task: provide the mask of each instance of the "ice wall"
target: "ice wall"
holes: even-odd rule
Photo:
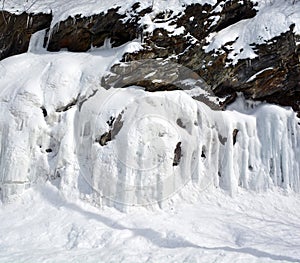
[[[226,190],[233,195],[241,187],[256,191],[262,191],[276,186],[299,191],[299,154],[300,146],[299,121],[292,110],[266,104],[256,105],[249,105],[241,98],[227,112],[213,111],[202,103],[194,100],[182,91],[149,93],[133,88],[120,90],[106,96],[100,93],[84,106],[79,114],[77,153],[79,157],[79,166],[85,167],[85,177],[106,203],[117,205],[141,205],[156,202],[160,203],[178,191],[187,184],[199,184],[203,189],[212,185]],[[111,129],[107,123],[112,115],[116,120],[121,115],[122,127],[114,136],[113,140],[102,146],[96,142],[98,137]],[[178,143],[180,143],[180,159],[178,165],[174,165],[175,154]]]
[[[184,91],[161,92],[149,93],[138,87],[104,90],[100,85],[100,77],[125,50],[117,49],[108,51],[100,51],[83,54],[60,53],[56,54],[26,54],[10,58],[2,62],[0,81],[0,184],[1,200],[5,202],[12,200],[28,187],[49,180],[59,188],[68,197],[85,199],[99,205],[110,205],[122,210],[129,206],[156,204],[161,205],[188,184],[214,189],[222,188],[232,195],[241,187],[255,191],[262,191],[269,188],[278,187],[299,191],[300,163],[300,121],[292,110],[268,104],[251,104],[241,98],[225,112],[212,110],[204,104],[193,99]]]

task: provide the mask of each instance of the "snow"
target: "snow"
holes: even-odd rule
[[[246,81],[247,83],[252,81],[256,79],[257,76],[266,71],[274,69],[272,68],[274,67],[269,67],[267,68],[266,68],[258,72],[252,76]]]
[[[220,49],[223,44],[234,41],[234,43],[229,47],[232,49],[229,55],[229,59],[232,59],[232,64],[235,65],[239,59],[244,59],[248,58],[252,59],[257,56],[250,44],[262,44],[271,39],[285,32],[289,31],[292,24],[296,24],[294,31],[298,34],[300,34],[300,2],[298,1],[294,4],[289,1],[273,0],[275,1],[258,1],[258,13],[254,18],[242,20],[218,32],[215,32],[208,36],[206,40],[208,44],[205,48],[206,53],[213,50]]]
[[[121,261],[214,262],[300,262],[299,204],[300,174],[300,120],[291,109],[268,104],[248,101],[241,96],[225,111],[214,111],[206,105],[191,98],[194,94],[207,94],[207,85],[204,90],[196,89],[149,93],[139,86],[106,90],[101,85],[101,80],[125,53],[141,49],[141,44],[136,40],[117,48],[112,48],[108,39],[102,48],[93,48],[87,53],[56,52],[51,53],[42,48],[43,31],[33,34],[28,53],[11,57],[0,62],[0,201],[0,262],[70,262]],[[240,36],[233,46],[235,53],[242,45],[244,50],[237,58],[256,56],[249,45],[254,41],[260,43],[287,30],[291,22],[297,22],[299,3],[290,7],[286,1],[280,9],[279,0],[270,5],[263,1],[258,6],[259,12],[256,18],[242,21],[211,36],[208,51]],[[56,22],[79,12],[84,15],[106,11],[108,7],[122,5],[121,13],[134,2],[104,1],[100,5],[90,0],[81,5],[76,1],[48,1],[11,1],[5,3],[5,9],[14,11],[53,12]],[[154,10],[166,10],[171,6],[178,11],[193,0],[155,2]],[[111,139],[100,146],[101,138],[110,132]],[[173,165],[178,144],[180,148],[178,165]],[[150,5],[150,1],[143,1],[141,8]],[[181,33],[184,28],[174,28],[175,33]],[[272,17],[278,17],[276,25]],[[190,84],[192,80],[185,80],[185,84]]]
[[[45,0],[41,1],[37,0],[11,0],[9,1],[1,0],[0,5],[5,10],[19,14],[25,11],[33,13],[48,13],[52,12],[53,16],[52,27],[57,23],[66,19],[70,16],[74,17],[75,15],[79,14],[82,16],[89,16],[94,14],[98,14],[102,12],[106,12],[110,9],[119,8],[118,12],[124,14],[137,2],[141,3],[138,10],[142,10],[152,6],[152,15],[158,14],[164,10],[173,10],[175,15],[184,10],[184,6],[193,3],[206,4],[204,3],[215,4],[218,0],[173,0],[169,1],[163,0],[144,0],[140,1],[136,0],[129,0],[125,1],[121,0],[101,0],[101,3],[95,0],[86,0],[83,2],[76,0]]]
[[[293,190],[299,193],[300,145],[300,131],[296,114],[292,110],[266,104],[247,106],[247,102],[241,98],[227,111],[213,111],[202,102],[198,102],[191,98],[194,90],[150,93],[138,87],[105,90],[101,85],[101,79],[125,52],[141,48],[139,42],[132,42],[118,48],[106,48],[94,49],[86,53],[74,53],[66,52],[50,53],[40,50],[8,58],[2,61],[2,66],[5,70],[0,85],[1,96],[0,121],[1,150],[0,155],[1,177],[1,198],[5,203],[14,200],[25,188],[50,180],[58,187],[67,198],[76,199],[85,199],[100,206],[106,205],[115,207],[122,211],[128,211],[133,206],[146,206],[159,205],[162,209],[170,198],[187,185],[195,185],[204,189],[211,185],[225,190],[233,197],[241,187],[249,190],[262,191],[276,187]],[[173,166],[175,147],[181,142],[180,164]],[[104,134],[110,132],[112,140],[101,146],[98,142]],[[112,129],[109,124],[112,119],[119,120],[119,129]],[[235,145],[233,135],[234,129],[238,130]],[[47,116],[43,116],[43,108],[47,112]]]
[[[139,23],[146,29],[143,31],[152,33],[157,28],[163,28],[173,35],[183,34],[185,31],[185,27],[176,28],[176,24],[173,24],[167,19],[161,21],[154,20],[155,16],[163,11],[166,11],[166,19],[170,15],[175,18],[180,12],[184,11],[186,5],[194,3],[216,5],[214,12],[220,11],[222,3],[217,5],[217,0],[174,0],[170,1],[162,0],[144,0],[140,1],[134,0],[125,1],[117,0],[104,0],[100,3],[94,0],[87,0],[82,3],[75,0],[70,1],[62,0],[55,1],[51,0],[37,1],[39,0],[9,0],[11,1],[0,0],[0,4],[4,10],[19,14],[25,11],[35,13],[41,12],[46,13],[52,12],[53,16],[51,24],[52,29],[58,23],[66,19],[70,16],[75,18],[75,15],[88,16],[105,12],[112,8],[118,8],[119,14],[127,14],[127,19],[131,19],[132,11],[129,11],[135,2],[139,2],[140,6],[136,11],[140,11],[148,7],[152,6],[152,12],[141,17]],[[254,43],[261,44],[289,30],[291,25],[295,24],[295,32],[300,35],[300,2],[296,1],[293,5],[292,0],[285,1],[279,0],[267,0],[257,1],[253,0],[257,5],[255,8],[259,11],[254,18],[242,20],[218,32],[213,32],[206,38],[207,44],[204,51],[209,52],[213,50],[219,49],[228,42],[235,42],[229,47],[232,49],[229,56],[234,66],[239,59],[254,59],[257,55],[251,46]],[[214,25],[220,17],[217,15],[214,20]],[[169,13],[170,9],[173,13]]]
[[[191,201],[191,195],[189,191],[195,193],[197,189],[188,189],[185,193],[189,201],[184,204],[173,203],[167,208],[163,210],[157,209],[149,210],[137,208],[130,212],[125,214],[111,208],[106,207],[99,209],[79,201],[71,202],[64,199],[55,187],[48,183],[44,186],[31,188],[14,203],[0,207],[0,262],[111,262],[147,262],[232,262],[299,262],[300,258],[299,196],[292,193],[284,193],[276,191],[268,191],[264,193],[253,193],[246,191],[242,191],[234,198],[229,197],[226,193],[205,191],[195,197],[196,201]]]
[[[70,53],[66,52],[54,53],[44,53],[40,51],[36,53],[29,53],[9,58],[1,62],[2,70],[0,89],[1,100],[0,116],[1,130],[0,134],[1,142],[1,185],[5,180],[5,184],[2,188],[2,192],[11,191],[18,186],[22,188],[24,183],[39,181],[52,176],[54,172],[58,173],[60,165],[64,166],[70,161],[68,153],[74,144],[66,145],[71,138],[63,138],[72,126],[72,109],[66,114],[60,112],[65,106],[77,99],[83,100],[99,88],[102,75],[121,58],[124,52],[135,50],[141,46],[137,43],[133,42],[120,48],[94,51],[90,53]],[[44,119],[41,107],[46,109],[48,116]],[[49,155],[45,151],[49,148],[53,150]],[[63,155],[61,160],[59,154]]]

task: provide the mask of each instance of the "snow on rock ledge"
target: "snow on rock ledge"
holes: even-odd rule
[[[99,205],[108,205],[123,210],[132,205],[164,204],[165,201],[188,184],[195,185],[202,189],[213,186],[227,190],[232,195],[241,187],[255,191],[259,191],[276,186],[296,191],[300,190],[300,137],[299,120],[292,110],[266,104],[249,105],[240,98],[227,112],[213,111],[203,103],[195,101],[185,91],[177,91],[149,93],[138,87],[106,90],[100,87],[100,78],[130,46],[125,46],[115,49],[103,50],[82,54],[63,53],[53,54],[25,54],[4,60],[1,67],[0,102],[0,176],[1,200],[5,202],[12,200],[26,188],[34,184],[49,180],[61,190],[69,198],[81,198],[89,200]]]

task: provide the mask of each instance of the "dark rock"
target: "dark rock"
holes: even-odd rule
[[[115,120],[112,125],[111,134],[111,139],[114,139],[115,137],[120,131],[123,126],[122,115],[124,113],[120,113],[122,114],[119,114],[117,118]]]
[[[193,70],[209,84],[216,95],[222,97],[227,97],[223,106],[225,106],[235,100],[236,92],[243,92],[246,98],[250,99],[266,101],[286,106],[291,106],[295,111],[299,111],[300,99],[300,65],[299,61],[300,53],[296,45],[296,37],[292,29],[288,31],[262,45],[255,45],[255,51],[259,56],[251,60],[241,60],[234,66],[226,66],[228,54],[226,52],[217,56],[213,55],[218,51],[211,52],[208,54],[203,51],[202,46],[195,46],[190,48],[184,55],[179,58],[179,63]],[[248,81],[251,77],[259,72],[254,80]],[[209,66],[205,61],[210,61]],[[270,69],[263,71],[269,67]]]
[[[119,114],[117,118],[111,117],[107,122],[110,128],[108,132],[106,132],[99,137],[101,138],[96,139],[96,143],[97,142],[102,146],[107,145],[107,141],[108,142],[114,139],[115,137],[120,131],[123,126],[122,116],[123,112],[120,114]]]
[[[44,117],[47,117],[48,114],[46,109],[44,108],[46,107],[41,107],[42,112]]]
[[[61,106],[55,110],[57,111],[55,112],[61,113],[59,112],[64,112],[70,109],[76,105],[77,105],[77,104],[79,100],[79,96],[78,94],[76,98],[75,98],[70,102],[66,105],[62,106]]]
[[[237,137],[237,135],[239,131],[238,129],[234,129],[233,132],[233,145],[235,145]]]
[[[206,156],[204,152],[202,150],[201,156],[202,158],[206,158]]]
[[[224,145],[225,145],[225,144],[227,141],[227,137],[224,137],[220,134],[218,134],[218,138],[221,144]]]
[[[202,148],[201,157],[205,159],[206,157],[206,148],[204,145]]]
[[[202,5],[196,4],[188,5],[182,15],[174,16],[173,11],[159,13],[152,18],[156,25],[162,24],[162,28],[157,28],[149,34],[143,33],[144,29],[139,23],[141,17],[152,12],[151,7],[138,12],[140,4],[136,2],[126,14],[118,14],[118,8],[108,10],[107,12],[87,17],[78,16],[69,18],[56,25],[50,30],[45,38],[45,43],[49,51],[58,51],[63,48],[76,52],[87,51],[93,46],[98,47],[103,45],[106,39],[110,39],[112,46],[118,46],[139,37],[143,42],[144,49],[136,53],[125,54],[122,63],[113,67],[109,76],[105,76],[102,80],[102,85],[107,88],[114,87],[125,87],[131,85],[143,86],[148,91],[154,91],[184,89],[181,81],[187,78],[195,79],[194,74],[205,81],[211,92],[220,97],[226,98],[221,106],[209,105],[213,108],[224,108],[236,99],[236,92],[242,92],[247,99],[260,100],[292,107],[295,111],[300,112],[300,44],[300,37],[294,33],[294,25],[291,25],[290,30],[260,45],[253,44],[257,57],[251,60],[247,59],[239,60],[236,65],[232,65],[228,56],[232,49],[232,45],[235,41],[227,43],[219,49],[205,54],[203,47],[208,44],[204,41],[208,35],[221,30],[244,19],[255,17],[257,11],[252,1],[248,0],[234,0],[226,1],[218,0],[215,6],[207,4]],[[38,14],[33,16],[29,14],[14,15],[4,12],[4,16],[0,18],[0,48],[1,52],[0,59],[27,51],[29,40],[32,33],[50,27],[51,15]],[[184,27],[184,32],[180,35],[171,35],[163,26],[166,22],[177,27]],[[155,70],[139,60],[151,60],[156,61]],[[181,68],[188,68],[193,74],[188,74],[181,72]],[[196,96],[194,98],[209,104],[209,100]],[[170,63],[166,65],[168,61],[181,66],[177,67]],[[32,24],[26,25],[32,16]],[[149,73],[153,73],[152,77],[146,77]]]
[[[187,127],[185,126],[180,118],[178,118],[176,122],[178,126],[184,129]]]
[[[96,142],[100,142],[98,143],[102,146],[106,145],[108,141],[111,141],[111,131],[107,132],[106,132],[102,135],[101,136],[99,140],[96,140]]]
[[[178,166],[180,162],[182,156],[181,151],[181,142],[178,142],[174,151],[173,167],[174,166]]]
[[[100,84],[106,89],[115,88],[122,88],[134,85],[142,87],[147,91],[152,92],[161,91],[184,90],[190,90],[195,88],[199,88],[205,90],[207,94],[203,94],[193,97],[197,100],[205,103],[214,110],[221,110],[221,106],[209,99],[214,96],[208,86],[198,74],[188,68],[167,59],[141,59],[139,60],[135,60],[128,62],[124,62],[115,65],[111,68],[111,72],[103,77]]]
[[[33,34],[38,31],[49,28],[51,23],[52,18],[52,14],[31,14],[23,13],[19,15],[12,14],[6,11],[2,11],[0,17],[0,60],[15,55],[22,53],[27,52],[31,36]]]
[[[92,46],[97,47],[103,46],[106,39],[110,39],[111,43],[113,47],[119,46],[127,42],[139,37],[140,31],[138,23],[137,23],[139,14],[136,13],[128,22],[123,22],[123,19],[125,19],[126,15],[121,15],[117,12],[119,8],[107,10],[107,13],[103,13],[87,17],[82,17],[79,15],[74,17],[70,17],[66,20],[55,25],[53,29],[48,31],[48,35],[45,41],[45,45],[49,51],[59,51],[62,47],[74,52],[84,52],[90,49]],[[133,5],[133,10],[135,10],[137,6]]]
[[[237,0],[233,0],[235,1],[229,1],[224,4],[222,12],[219,13],[221,17],[217,24],[213,27],[212,31],[219,31],[238,22],[243,19],[247,19],[252,18],[256,15],[257,11],[254,9],[254,5],[252,1],[248,0],[241,2],[243,1]]]
[[[203,46],[207,44],[204,40],[210,33],[220,30],[230,25],[243,19],[255,16],[256,12],[251,1],[244,1],[244,5],[241,1],[229,1],[223,8],[221,12],[217,13],[213,12],[215,7],[208,5],[203,5],[196,4],[187,7],[183,16],[173,22],[179,26],[184,26],[186,31],[184,35],[178,36],[168,36],[167,32],[162,29],[156,29],[152,36],[148,36],[145,41],[146,49],[139,52],[127,56],[127,60],[137,60],[149,58],[166,58],[165,52],[167,49],[167,57],[178,55],[173,61],[190,69],[205,80],[217,96],[226,98],[220,107],[224,108],[236,99],[236,92],[242,92],[247,99],[259,100],[291,107],[296,111],[300,111],[300,65],[299,61],[300,53],[300,46],[295,44],[299,41],[300,36],[295,35],[293,24],[290,30],[268,41],[264,44],[258,45],[252,44],[258,57],[249,61],[248,59],[241,60],[235,65],[228,66],[228,56],[233,42],[225,44],[220,50],[215,50],[209,53],[204,53]],[[170,90],[169,86],[162,87],[152,86],[151,91],[159,90],[163,89]],[[219,15],[222,17],[214,27],[212,17]],[[192,43],[187,35],[192,35],[198,42]],[[256,74],[255,78],[250,82],[250,78]],[[148,82],[142,84],[150,86]],[[162,48],[165,50],[162,55]],[[220,0],[218,4],[223,3]]]
[[[242,2],[238,0],[227,1],[224,5],[224,1],[220,1],[214,6],[207,4],[202,5],[198,4],[194,4],[187,6],[183,16],[180,17],[176,23],[180,26],[184,26],[188,32],[189,32],[196,38],[200,41],[202,40],[212,32],[221,30],[243,19],[253,18],[256,14],[257,11],[255,10],[254,5],[251,1],[246,1]],[[215,11],[217,6],[221,6],[222,12],[217,12]],[[220,20],[219,18],[216,22],[216,16],[220,16]],[[194,20],[190,20],[191,17],[194,17]]]

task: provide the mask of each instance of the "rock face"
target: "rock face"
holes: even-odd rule
[[[54,26],[53,30],[48,30],[49,35],[44,42],[48,42],[47,49],[50,51],[58,51],[62,48],[66,48],[70,51],[79,52],[84,52],[90,49],[91,46],[98,47],[103,46],[105,40],[109,38],[113,46],[119,46],[138,37],[138,31],[137,16],[127,23],[122,22],[126,15],[121,15],[117,13],[118,9],[110,9],[106,14],[102,13],[98,15],[94,15],[90,17],[80,17],[80,15],[74,17],[70,17],[65,21]]]
[[[30,39],[32,34],[40,30],[44,29],[49,28],[52,18],[52,14],[31,14],[23,13],[19,15],[12,14],[5,11],[4,10],[0,16],[0,60],[10,56],[26,52],[28,49]]]
[[[300,95],[300,62],[299,64],[300,49],[296,45],[296,37],[293,31],[293,26],[289,31],[284,33],[280,36],[268,41],[268,43],[259,45],[254,45],[258,58],[251,59],[239,60],[235,66],[225,66],[228,61],[229,50],[224,46],[224,53],[218,56],[214,56],[213,53],[207,54],[203,51],[201,47],[195,47],[189,50],[189,53],[179,58],[180,63],[192,69],[205,79],[205,80],[212,88],[215,94],[222,97],[230,95],[228,102],[232,101],[231,98],[235,98],[237,92],[241,92],[248,98],[259,100],[265,100],[269,102],[292,107],[295,111],[299,111]],[[203,63],[197,63],[197,61],[210,61],[209,65]],[[254,74],[256,78],[251,78]]]
[[[0,45],[1,52],[0,59],[26,51],[31,34],[41,29],[48,28],[44,43],[49,51],[58,51],[63,48],[77,52],[85,52],[93,46],[98,47],[102,46],[106,39],[110,39],[112,46],[119,46],[134,39],[142,40],[144,49],[136,53],[126,54],[124,62],[149,59],[161,59],[162,66],[166,60],[183,65],[202,77],[216,95],[227,98],[222,106],[226,105],[235,99],[237,92],[242,92],[246,98],[257,100],[265,100],[269,102],[292,107],[296,111],[300,111],[300,65],[299,61],[300,53],[299,38],[294,32],[294,25],[291,25],[289,30],[263,44],[257,44],[253,43],[252,47],[258,56],[253,59],[240,59],[235,65],[229,57],[234,41],[226,43],[218,50],[205,52],[204,48],[207,44],[207,37],[212,33],[219,31],[245,19],[256,17],[257,12],[252,1],[247,0],[243,1],[234,0],[230,1],[218,1],[215,6],[194,4],[185,7],[185,11],[178,15],[172,15],[172,11],[161,13],[151,18],[156,27],[153,31],[142,27],[141,18],[152,15],[152,8],[141,10],[138,2],[124,14],[119,14],[118,9],[111,9],[104,13],[87,17],[76,16],[61,22],[50,29],[51,15],[36,15],[24,14],[17,16],[4,12],[4,16],[0,18],[0,27],[2,34]],[[134,83],[143,86],[152,91],[174,89],[169,85],[155,83],[147,80]],[[175,28],[185,28],[181,34],[171,34],[163,27],[166,22]],[[157,78],[154,73],[153,79]]]

